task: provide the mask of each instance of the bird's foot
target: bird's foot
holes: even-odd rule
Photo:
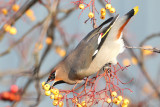
[[[103,66],[103,71],[106,71],[106,69],[109,74],[111,71],[111,66],[110,68],[111,63],[108,63]]]

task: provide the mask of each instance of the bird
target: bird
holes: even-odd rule
[[[138,6],[136,6],[123,16],[119,18],[119,14],[114,17],[109,18],[96,28],[94,29],[85,36],[80,42],[74,50],[70,52],[67,56],[54,67],[49,76],[46,82],[46,84],[52,81],[53,81],[53,86],[63,83],[71,84],[72,85],[78,83],[84,79],[84,78],[92,75],[98,72],[105,64],[109,64],[109,63],[114,65],[117,64],[117,56],[124,51],[125,48],[122,36],[123,36],[123,30],[132,17],[132,16],[136,15],[138,11],[139,11]],[[108,24],[108,26],[104,27],[103,26]]]

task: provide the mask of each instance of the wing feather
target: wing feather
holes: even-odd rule
[[[105,41],[103,40],[105,40],[107,36],[105,36],[106,35],[108,34],[106,32],[109,32],[108,29],[108,28],[110,29],[111,28],[113,23],[114,23],[113,18],[112,16],[111,18],[110,18],[104,22],[98,27],[90,32],[79,44],[67,58],[69,60],[67,60],[70,65],[70,67],[72,67],[70,71],[71,77],[74,78],[79,78],[77,77],[76,77],[76,73],[88,68],[90,65],[93,59],[96,55],[98,52],[99,46],[103,44],[101,43]],[[101,28],[105,25],[110,22],[111,21],[112,21],[110,25],[109,26],[104,28],[101,32],[99,32]],[[100,34],[105,32],[105,35],[104,36],[103,38],[101,37],[102,40],[99,40],[99,36],[101,36]],[[101,41],[100,42],[100,43],[97,42]],[[95,52],[95,56],[94,54]],[[115,18],[114,19],[115,21]]]

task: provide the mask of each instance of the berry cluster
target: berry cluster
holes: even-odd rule
[[[14,4],[12,7],[12,10],[15,12],[17,12],[19,9],[20,8],[18,4]],[[1,10],[2,14],[7,15],[8,14],[8,10],[5,8],[4,8]]]
[[[87,107],[87,105],[85,101],[83,101],[80,103],[75,102],[77,107]],[[74,102],[73,101],[73,103],[74,103]]]
[[[17,33],[17,29],[14,27],[8,24],[5,24],[3,27],[4,31],[5,31],[11,34],[11,35],[15,35]],[[26,14],[26,17],[27,15],[30,19],[30,20],[34,21],[35,19],[35,17],[33,11],[30,9],[28,9],[25,14]],[[12,5],[12,9],[15,13],[16,12],[20,9],[20,6],[17,4],[13,4],[15,5]],[[6,8],[2,8],[1,11],[2,14],[6,16],[7,14],[8,16],[8,10]]]
[[[42,89],[46,90],[45,91],[45,95],[48,96],[50,96],[50,99],[55,99],[53,101],[53,105],[56,106],[58,105],[59,107],[63,107],[64,104],[63,103],[61,100],[63,97],[60,93],[58,89],[56,88],[51,88],[49,84],[45,84],[45,82],[42,82]]]
[[[106,11],[107,8],[110,12],[111,13],[115,13],[115,8],[112,7],[111,4],[106,4],[105,8],[101,8],[101,14],[100,18],[103,19],[105,19]]]
[[[26,14],[26,15],[31,21],[35,21],[36,18],[33,11],[30,9],[28,9],[25,14]]]
[[[101,10],[101,14],[100,18],[103,19],[105,19],[106,11],[107,8],[110,12],[111,13],[115,13],[115,8],[112,7],[111,4],[106,4],[105,8],[102,8]],[[93,18],[94,17],[94,13],[92,12],[91,11],[88,15],[89,18]],[[79,4],[79,9],[83,9],[82,10],[84,9],[84,4]]]
[[[118,86],[120,82],[122,84],[127,84],[133,80],[133,79],[126,83],[124,83],[118,78],[117,73],[118,71],[126,69],[126,67],[123,67],[118,64],[115,66],[110,66],[110,68],[105,70],[103,73],[99,73],[99,71],[96,76],[84,78],[84,82],[80,83],[79,85],[77,84],[74,85],[72,89],[59,89],[53,88],[51,89],[49,84],[47,84],[44,82],[42,83],[42,87],[45,91],[45,95],[48,96],[50,96],[51,99],[54,99],[53,104],[57,106],[57,105],[62,103],[65,102],[65,103],[68,107],[71,106],[70,104],[72,104],[73,107],[90,107],[90,106],[98,104],[99,102],[103,102],[102,106],[104,105],[113,106],[113,104],[120,105],[123,107],[127,107],[129,103],[129,100],[127,99],[123,99],[123,94],[124,90],[128,90],[131,92],[133,91],[128,88],[121,88]],[[100,81],[103,81],[104,86],[103,87],[99,87],[98,84],[99,86]],[[63,98],[62,95],[60,95],[63,93]],[[52,93],[53,95],[50,94]],[[60,94],[58,93],[62,93]],[[120,96],[117,96],[118,95]]]
[[[19,90],[17,85],[13,85],[10,87],[10,91],[7,91],[0,93],[0,99],[6,101],[20,101],[21,98],[19,93],[18,92]]]
[[[94,13],[92,12],[91,11],[88,15],[89,18],[93,18],[94,17]],[[79,4],[79,9],[83,10],[84,8],[84,4]]]
[[[11,35],[15,35],[17,33],[17,29],[16,28],[11,26],[12,25],[5,24],[3,27],[5,31],[11,34]]]
[[[106,4],[105,8],[108,9],[109,9],[110,13],[115,13],[115,8],[113,8],[111,4]]]
[[[127,107],[129,103],[129,100],[128,99],[124,99],[124,101],[122,96],[117,96],[117,92],[113,91],[111,94],[111,95],[113,98],[113,100],[110,99],[112,98],[107,98],[106,101],[107,103],[111,103],[112,102],[117,105],[118,105],[122,102],[121,106],[123,107]]]

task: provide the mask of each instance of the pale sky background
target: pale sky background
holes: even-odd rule
[[[126,27],[128,40],[130,40],[130,44],[133,46],[138,46],[141,41],[148,36],[155,33],[159,33],[160,31],[160,1],[158,0],[111,0],[111,4],[116,8],[116,13],[121,15],[122,16],[134,7],[138,5],[139,6],[139,10],[138,14],[134,17]],[[75,47],[78,42],[92,29],[92,27],[89,21],[86,25],[84,22],[87,18],[88,9],[80,16],[79,20],[78,18],[80,11],[81,10],[77,10],[71,14],[71,15],[67,20],[63,21],[62,25],[69,34],[73,34],[77,33],[83,36],[75,42],[74,46],[70,47]],[[36,23],[41,20],[47,15],[47,11],[41,6],[38,4],[33,7],[33,9],[36,17],[36,21],[28,23],[28,21],[24,22],[23,20],[19,20],[15,25],[18,31],[17,35],[13,36],[7,34],[5,38],[0,44],[0,53],[7,49],[8,45],[7,46],[6,41],[8,41],[8,38],[13,39],[17,39],[21,37],[28,29]],[[138,67],[134,66],[129,67],[127,72],[130,76],[130,78],[134,78],[134,82],[132,85],[128,85],[129,88],[133,90],[133,94],[126,94],[126,96],[130,96],[132,102],[136,102],[141,101],[141,99],[146,95],[143,93],[138,93],[138,89],[137,91],[135,86],[134,88],[134,83],[146,84],[146,79],[144,79],[142,75],[139,71]],[[11,53],[5,56],[1,57],[0,58],[0,72],[2,72],[6,70],[13,70],[17,69],[23,65],[19,62],[21,61],[18,57],[19,53],[18,55],[16,51],[11,51]],[[146,62],[146,64],[147,68],[154,82],[158,82],[156,80],[157,73],[159,69],[160,70],[159,66],[160,62],[160,55],[156,54],[158,55],[147,59],[150,61]],[[61,60],[61,57],[56,54],[56,53],[52,51],[47,57],[41,68],[41,71],[46,72],[57,63]],[[38,107],[52,107],[52,102],[49,98],[44,96],[43,99]],[[27,79],[28,78],[19,78],[17,82],[16,83],[19,87],[23,87],[24,84]],[[148,42],[148,45],[156,46],[160,48],[159,40],[158,39],[154,39],[150,42]],[[65,8],[69,8],[70,7],[74,5],[69,3],[72,0],[63,0],[63,4],[61,6]],[[0,92],[3,91],[10,89],[7,87],[13,83],[7,84],[4,83],[0,85]],[[129,54],[124,56],[124,54],[123,54],[119,56],[119,61],[121,65],[122,63],[122,59],[124,58],[128,58],[132,57]],[[37,35],[42,30],[40,29],[37,30],[29,36],[32,37],[37,37]],[[0,107],[5,107],[11,103],[5,102],[1,102],[0,100]],[[149,106],[152,107],[156,107],[156,105],[155,101],[151,101]],[[98,11],[102,7],[100,4],[96,3],[96,7]],[[19,103],[18,107],[28,107],[24,105],[26,103]],[[98,18],[97,19],[97,25],[98,25],[104,21]],[[31,86],[30,84],[29,90],[35,90],[33,83]],[[57,43],[59,42],[58,33],[57,33],[56,37]],[[139,53],[139,50],[134,50],[138,53]],[[40,82],[47,80],[47,78],[46,78]],[[108,14],[105,18],[109,18]],[[7,81],[7,78],[4,80],[2,81]],[[29,59],[27,60],[31,61],[33,60]],[[62,86],[62,84],[60,88],[64,88]],[[20,3],[24,3],[22,2],[17,2]],[[33,102],[32,100],[29,102]],[[124,52],[127,53],[127,51]],[[10,78],[9,75],[8,78]]]

